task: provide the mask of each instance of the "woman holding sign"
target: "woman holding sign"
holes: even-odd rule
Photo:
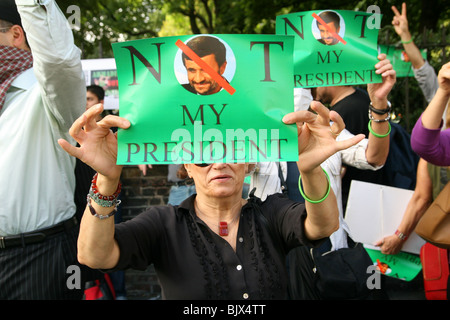
[[[256,198],[242,200],[243,182],[248,164],[243,163],[185,164],[188,174],[194,179],[197,193],[178,206],[152,207],[132,220],[116,225],[110,217],[114,214],[120,187],[119,182],[122,166],[116,165],[117,147],[117,138],[110,130],[111,126],[127,129],[131,123],[126,119],[115,116],[108,116],[96,123],[95,118],[103,110],[101,105],[89,109],[73,124],[70,133],[80,145],[78,149],[62,139],[58,141],[65,151],[85,162],[97,171],[87,200],[88,204],[81,223],[78,244],[78,257],[80,262],[94,268],[119,270],[129,268],[144,269],[153,262],[160,281],[164,299],[286,299],[288,277],[285,268],[285,255],[291,248],[302,245],[316,246],[338,228],[338,210],[335,195],[330,190],[329,176],[321,169],[320,164],[335,152],[347,148],[363,139],[363,134],[344,141],[336,141],[335,137],[345,126],[339,115],[316,102],[312,107],[317,114],[306,111],[300,111],[288,114],[282,119],[285,124],[298,124],[299,159],[298,164],[304,193],[308,201],[304,205],[276,195],[270,196],[263,202]]]

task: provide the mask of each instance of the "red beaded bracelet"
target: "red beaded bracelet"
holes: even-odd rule
[[[98,173],[96,173],[93,178],[92,181],[88,196],[89,197],[95,202],[99,205],[103,207],[111,207],[117,205],[118,200],[117,199],[121,191],[121,184],[120,182],[115,192],[110,196],[105,196],[99,193],[98,188],[96,184],[98,175]]]

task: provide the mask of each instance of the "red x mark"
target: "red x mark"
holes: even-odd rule
[[[177,40],[175,44],[191,59],[208,74],[223,88],[231,95],[235,94],[236,89],[235,89],[219,74],[206,63],[191,49],[180,40]]]
[[[342,42],[345,46],[347,42],[330,28],[325,22],[322,18],[321,18],[315,13],[313,13],[312,16],[322,25],[332,34],[332,36],[341,42]]]

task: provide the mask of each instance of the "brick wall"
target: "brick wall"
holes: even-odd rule
[[[167,204],[171,184],[167,180],[167,165],[154,165],[152,169],[148,169],[145,177],[137,166],[125,166],[122,175],[122,218],[124,221],[132,218],[150,206],[163,205]],[[153,266],[149,266],[146,271],[130,270],[125,271],[125,279],[127,294],[127,298],[131,300],[150,299],[159,298],[161,290]]]

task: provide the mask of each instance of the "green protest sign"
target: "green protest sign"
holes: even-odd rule
[[[118,164],[148,164],[277,161],[297,161],[298,155],[297,128],[293,125],[284,125],[281,120],[284,115],[293,111],[293,37],[273,35],[222,35],[181,36],[146,39],[112,44],[116,62],[119,82],[120,115],[130,120],[131,128],[118,131]]]
[[[380,250],[370,249],[366,247],[366,250],[377,269],[377,271],[385,275],[407,281],[413,280],[422,269],[420,258],[420,256],[405,252],[399,252],[398,254],[392,255],[382,254]]]
[[[396,72],[396,77],[410,77],[414,76],[412,69],[412,64],[406,52],[402,49],[398,49],[394,46],[384,45],[379,45],[379,49],[380,53],[385,53],[393,66],[393,67]],[[420,50],[422,56],[426,61],[427,55],[426,49]]]
[[[377,43],[379,23],[381,15],[377,14],[344,10],[326,10],[322,11],[312,11],[300,12],[276,16],[276,34],[285,35],[293,35],[295,39],[294,48],[294,86],[303,88],[344,85],[356,85],[370,83],[378,83],[382,81],[381,76],[376,74],[374,66],[378,61]]]

